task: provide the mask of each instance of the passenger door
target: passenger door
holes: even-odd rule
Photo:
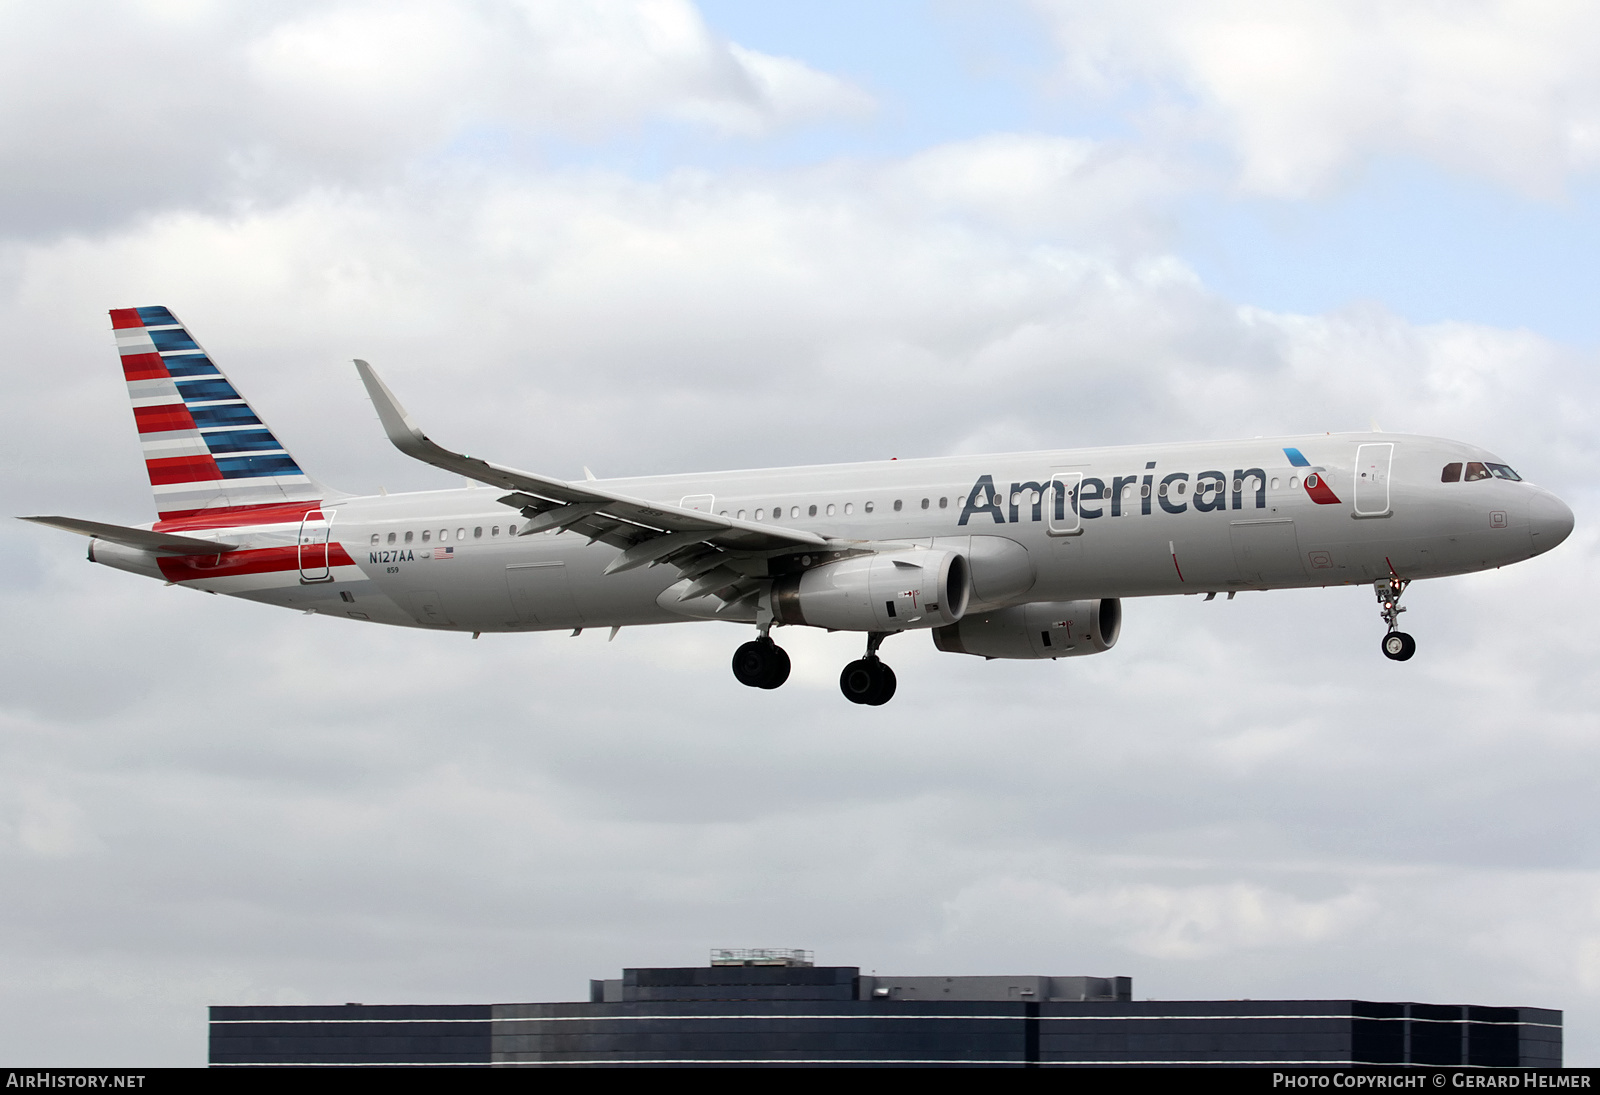
[[[300,527],[298,545],[298,561],[302,583],[332,581],[328,557],[328,547],[335,510],[312,510],[305,513]]]
[[[1359,446],[1354,474],[1354,516],[1361,518],[1387,517],[1392,513],[1390,499],[1390,475],[1394,443],[1366,443]]]

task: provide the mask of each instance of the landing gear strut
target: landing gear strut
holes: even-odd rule
[[[873,632],[868,634],[867,649],[864,657],[848,664],[840,674],[840,688],[845,697],[853,703],[877,706],[887,703],[895,693],[897,682],[893,670],[879,660],[876,653],[879,646],[889,633]]]
[[[1398,615],[1408,610],[1399,605],[1399,600],[1411,581],[1394,576],[1374,582],[1374,591],[1380,606],[1380,614],[1387,626],[1387,632],[1382,640],[1381,648],[1385,656],[1394,661],[1406,661],[1414,655],[1417,646],[1414,638],[1398,629]]]

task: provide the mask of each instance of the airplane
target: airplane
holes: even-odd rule
[[[887,637],[926,630],[939,650],[994,659],[1062,659],[1110,651],[1120,636],[1124,598],[1347,585],[1371,585],[1386,627],[1380,648],[1392,661],[1410,660],[1417,644],[1399,628],[1400,599],[1411,581],[1484,570],[1528,559],[1558,546],[1573,530],[1572,510],[1485,449],[1446,439],[1374,432],[936,458],[601,480],[564,481],[455,452],[430,440],[365,360],[353,363],[391,443],[412,458],[491,487],[358,496],[332,490],[311,479],[176,316],[159,305],[110,312],[159,518],[138,528],[51,515],[22,518],[89,537],[90,561],[177,585],[355,621],[469,633],[568,630],[721,619],[756,628],[731,659],[738,682],[769,690],[786,682],[791,660],[770,634],[775,627],[806,626],[863,634],[865,653],[842,669],[839,688],[852,703],[881,706],[896,692],[896,675],[877,655]]]

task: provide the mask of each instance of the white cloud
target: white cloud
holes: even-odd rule
[[[248,8],[57,5],[14,11],[0,50],[0,232],[33,235],[114,223],[135,211],[282,200],[309,185],[362,186],[392,182],[398,173],[439,157],[515,158],[526,139],[556,133],[579,141],[607,138],[665,118],[744,138],[826,118],[859,116],[873,105],[862,90],[795,60],[763,54],[716,38],[689,0],[615,0],[461,5],[421,0],[381,5],[357,1],[327,6],[290,2]]]
[[[1166,140],[1220,142],[1236,156],[1239,186],[1250,192],[1293,198],[1326,189],[1378,154],[1417,155],[1539,196],[1559,194],[1569,177],[1592,171],[1600,159],[1600,79],[1592,62],[1600,37],[1600,12],[1579,0],[1556,0],[1534,4],[1487,0],[1464,4],[1408,3],[1237,0],[1203,5],[1164,0],[1108,4],[1067,0],[1034,0],[1062,51],[1062,77],[1072,86],[1148,104],[1150,123]]]

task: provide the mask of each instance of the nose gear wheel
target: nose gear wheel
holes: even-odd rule
[[[1393,575],[1389,578],[1377,580],[1374,584],[1374,591],[1380,606],[1380,615],[1387,627],[1387,632],[1381,641],[1381,649],[1386,657],[1395,661],[1407,661],[1416,653],[1416,643],[1414,638],[1398,629],[1398,615],[1408,610],[1398,602],[1411,581]]]

